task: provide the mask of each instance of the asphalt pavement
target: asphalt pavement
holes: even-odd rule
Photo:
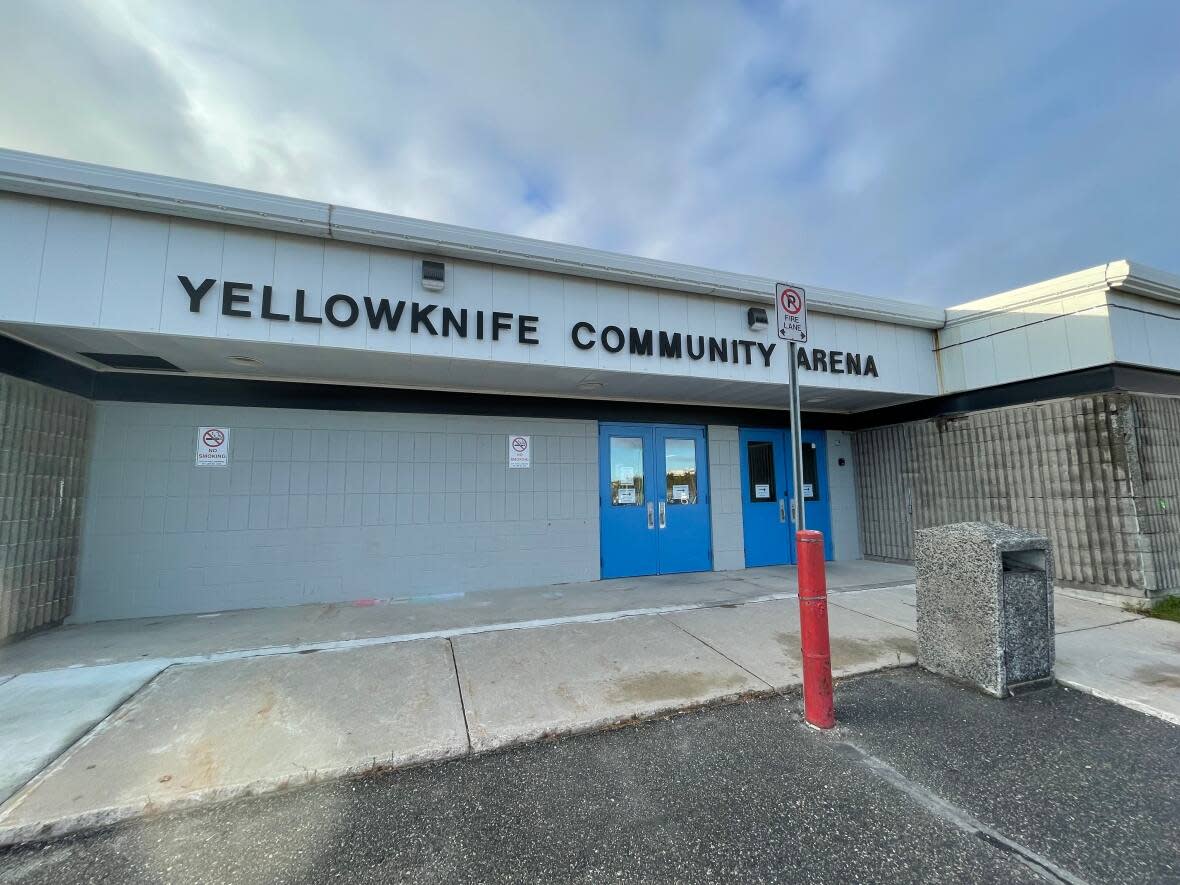
[[[910,668],[850,679],[837,688],[838,730],[821,734],[800,723],[797,694],[747,701],[592,734],[163,816],[0,853],[0,882],[63,884],[78,882],[679,882],[732,881],[835,882],[1180,882],[1180,857],[1171,829],[1180,815],[1180,727],[1081,693],[1057,687],[1006,701],[994,700]]]

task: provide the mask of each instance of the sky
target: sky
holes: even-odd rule
[[[230,0],[12,0],[3,6],[5,52],[0,55],[0,146],[874,295],[947,305],[1124,257],[1180,274],[1180,2],[912,0],[781,2],[431,0],[417,3]]]

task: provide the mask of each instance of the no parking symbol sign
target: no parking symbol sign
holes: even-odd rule
[[[807,340],[807,322],[806,293],[803,287],[781,283],[777,285],[776,300],[776,312],[778,335],[780,339],[804,344]]]
[[[229,429],[220,427],[200,427],[198,430],[196,456],[196,466],[223,466],[228,465]]]

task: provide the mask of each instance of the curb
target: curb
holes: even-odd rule
[[[485,743],[477,741],[464,748],[444,748],[437,752],[393,756],[349,765],[301,772],[297,774],[199,790],[161,802],[150,801],[93,809],[49,820],[7,827],[0,825],[0,847],[36,844],[136,820],[146,819],[246,798],[259,797],[327,782],[348,779],[371,774],[405,770],[424,765],[477,757],[560,739],[601,732],[704,709],[787,695],[801,688],[801,680],[789,684],[722,694],[690,702],[657,706],[622,716],[608,717],[565,727],[531,731],[511,738]],[[914,666],[916,661],[900,661],[870,668],[853,668],[834,677],[837,681],[884,671]],[[75,749],[77,743],[29,783],[30,787],[49,773]],[[85,737],[94,734],[109,720],[105,719]]]
[[[306,770],[252,781],[205,788],[162,800],[144,799],[111,806],[89,809],[51,819],[6,826],[0,821],[0,847],[40,842],[144,818],[378,772],[392,771],[479,755],[572,736],[609,730],[699,709],[785,694],[802,686],[802,676],[789,683],[775,686],[750,673],[763,687],[672,703],[655,705],[626,714],[544,728],[536,728],[507,737],[489,739],[469,735],[466,747],[444,747],[411,754],[399,754],[321,769]],[[115,721],[128,702],[143,695],[161,674],[176,665],[203,664],[312,651],[341,651],[372,646],[580,623],[597,623],[721,607],[732,607],[798,598],[792,591],[738,600],[661,606],[555,618],[366,638],[267,647],[231,652],[144,661],[162,666],[158,672],[35,775],[6,802],[0,804],[1,819],[20,807],[28,794]],[[834,676],[838,680],[915,664],[916,660],[903,661],[899,655],[897,662],[852,666]],[[832,596],[910,585],[903,583],[851,587],[832,592]]]
[[[88,810],[47,820],[7,827],[0,825],[0,848],[45,842],[134,820],[151,818],[213,805],[372,774],[405,770],[424,765],[476,757],[569,737],[600,732],[702,709],[781,695],[799,687],[800,683],[787,686],[728,693],[691,702],[656,707],[617,717],[609,717],[569,726],[527,732],[505,739],[485,743],[477,741],[469,746],[409,755],[401,754],[354,764],[307,771],[287,776],[197,790],[162,802],[145,801]],[[32,787],[72,753],[76,744],[27,784]],[[108,720],[104,719],[87,737],[96,733]]]
[[[796,599],[798,592],[784,591],[767,593],[751,597],[608,611],[558,617],[438,629],[413,633],[389,634],[351,639],[312,641],[282,645],[258,646],[253,648],[169,657],[137,658],[130,661],[111,661],[106,663],[47,668],[0,674],[0,682],[27,674],[122,664],[131,662],[158,665],[163,669],[176,665],[224,662],[249,658],[323,651],[332,651],[402,643],[430,639],[448,639],[472,635],[584,623],[600,623],[639,617]],[[912,586],[913,581],[876,583],[829,590],[829,598],[840,595]]]
[[[198,790],[163,802],[146,801],[141,804],[127,804],[89,810],[45,821],[0,828],[0,847],[34,844],[138,819],[149,818],[250,797],[257,797],[334,780],[341,780],[378,772],[406,769],[431,763],[448,761],[472,755],[467,749],[447,750],[436,753],[394,756],[351,765],[302,772],[288,776]]]
[[[1116,695],[1074,681],[1057,678],[1057,682],[1062,686],[1120,705],[1137,712],[1154,717],[1174,725],[1180,725],[1180,716],[1132,699]]]

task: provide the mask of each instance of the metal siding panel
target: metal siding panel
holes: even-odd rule
[[[276,234],[239,228],[226,228],[218,283],[206,298],[202,311],[216,310],[216,337],[247,341],[266,341],[269,335],[269,323],[258,318],[261,309],[262,285],[273,280],[275,272]],[[248,309],[252,318],[222,314],[221,309],[224,282],[235,282],[252,285],[252,291],[236,293],[249,296],[249,303],[236,305],[237,309]],[[209,275],[214,276],[210,268]]]
[[[98,326],[111,226],[111,211],[67,204],[53,204],[49,212],[41,276],[34,320],[39,323],[71,326]]]
[[[319,325],[295,320],[297,290],[304,290],[304,311],[309,316],[323,317],[323,291],[325,242],[280,233],[275,239],[274,269],[272,278],[257,282],[273,284],[274,312],[291,316],[290,322],[267,322],[269,341],[314,345],[319,342]]]
[[[370,275],[371,271],[370,248],[332,242],[325,245],[322,284],[322,294],[325,307],[322,323],[317,326],[319,336],[318,343],[322,346],[345,347],[360,350],[365,349],[367,322],[363,298],[370,293]],[[356,303],[358,310],[358,319],[352,326],[339,327],[327,320],[326,303],[337,294],[347,295]],[[335,315],[342,318],[345,314],[344,307],[337,305]],[[448,343],[445,352],[449,352],[449,339],[440,339]],[[409,322],[408,307],[404,321]],[[428,338],[425,334],[416,337]],[[429,298],[418,300],[433,301]]]
[[[160,317],[160,331],[172,334],[215,337],[220,309],[221,293],[216,285],[203,299],[198,312],[190,311],[190,300],[178,278],[186,275],[195,287],[207,278],[221,279],[225,238],[225,230],[220,226],[178,219],[173,219],[170,224],[167,260],[164,273],[162,302]]]
[[[140,216],[124,212],[115,212],[112,218],[105,279],[99,321],[103,327],[139,331],[158,331],[160,327],[165,268],[168,250],[169,226],[166,220],[152,216]]]
[[[566,343],[569,339],[568,327],[576,320],[571,317],[567,320],[568,305],[564,296],[564,277],[539,271],[532,271],[529,275],[528,286],[529,314],[540,318],[536,338],[539,343],[531,345],[530,361],[535,364],[561,366],[565,363]],[[457,339],[454,346],[457,351],[463,339]]]
[[[29,199],[9,194],[0,194],[0,267],[5,270],[0,286],[0,319],[7,321],[30,321],[34,318],[41,275],[50,205],[45,201]]]

